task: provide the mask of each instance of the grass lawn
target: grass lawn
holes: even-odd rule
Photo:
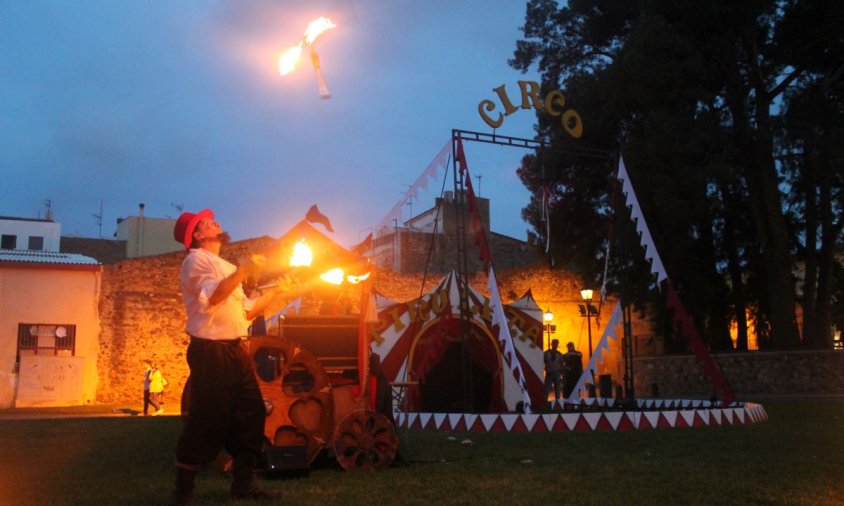
[[[282,505],[495,504],[524,505],[593,504],[844,504],[844,402],[833,400],[806,401],[764,401],[770,421],[753,425],[621,432],[529,434],[409,432],[405,454],[411,465],[372,474],[347,474],[329,459],[304,478],[264,481],[266,487],[283,491]],[[72,418],[27,420],[0,419],[0,505],[150,505],[166,503],[173,481],[174,446],[181,426],[179,417]],[[197,498],[201,504],[239,504],[228,499],[228,477],[213,469],[199,476]],[[472,445],[460,444],[467,437]]]

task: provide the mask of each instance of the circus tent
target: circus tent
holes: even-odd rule
[[[525,398],[518,382],[504,364],[504,357],[498,337],[499,329],[493,323],[490,299],[470,287],[468,296],[469,310],[468,331],[461,332],[460,295],[457,275],[451,271],[429,293],[408,302],[395,302],[377,294],[374,298],[379,319],[372,332],[371,351],[381,357],[381,366],[389,381],[419,385],[408,391],[409,409],[444,412],[463,411],[463,373],[467,368],[463,365],[461,341],[467,335],[465,350],[471,366],[474,403],[473,409],[478,412],[496,412],[517,411],[517,404]],[[524,374],[525,383],[532,405],[542,405],[543,383],[542,350],[534,344],[541,341],[542,331],[541,310],[528,291],[524,297],[504,307],[517,359]]]

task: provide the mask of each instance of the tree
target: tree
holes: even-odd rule
[[[828,38],[841,41],[834,16],[821,20],[815,11],[835,10],[830,1],[815,2],[809,9],[806,2],[757,0],[736,3],[724,0],[672,1],[574,0],[561,9],[553,0],[531,0],[527,5],[523,40],[518,41],[511,65],[522,70],[536,64],[546,90],[566,88],[568,104],[578,109],[587,127],[581,142],[622,150],[648,223],[666,267],[700,328],[715,348],[730,347],[726,326],[733,315],[741,322],[747,305],[754,301],[761,320],[770,321],[772,345],[791,348],[800,342],[795,317],[795,289],[792,266],[796,244],[789,232],[793,214],[787,214],[783,204],[784,173],[776,158],[780,125],[775,107],[787,90],[801,89],[808,67],[801,62],[823,59],[824,45],[809,45],[796,34],[819,23],[830,31]],[[554,118],[538,113],[538,136],[553,142],[551,149],[525,159],[520,175],[530,190],[551,189],[554,206],[551,214],[556,255],[574,263],[579,271],[594,277],[602,258],[596,233],[606,218],[611,190],[605,170],[588,161],[566,159],[559,150],[564,133]],[[536,201],[523,212],[540,234]],[[820,247],[831,259],[835,242]],[[616,265],[615,280],[622,279],[622,261]],[[741,231],[750,216],[752,227]]]

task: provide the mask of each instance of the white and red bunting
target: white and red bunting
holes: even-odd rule
[[[441,173],[447,169],[452,151],[452,144],[450,139],[441,149],[412,185],[404,192],[399,200],[380,221],[374,228],[376,236],[381,235],[382,230],[392,226],[394,219],[400,224],[404,223],[402,211],[405,205],[413,199],[417,199],[420,191],[427,191],[429,182],[438,179]]]
[[[658,287],[668,276],[660,258],[654,242],[647,225],[641,208],[635,194],[631,180],[624,163],[623,158],[619,157],[617,178],[622,182],[622,193],[624,194],[627,207],[631,209],[631,218],[633,221],[640,238],[640,242],[645,251],[645,257],[650,263],[651,273],[656,276],[656,283]]]
[[[639,430],[712,426],[743,425],[764,422],[769,418],[763,406],[755,403],[735,403],[727,407],[707,401],[675,399],[638,399],[638,410],[612,411],[614,399],[583,399],[583,404],[606,406],[607,411],[565,412],[546,414],[519,414],[513,413],[493,414],[441,413],[395,412],[397,427],[424,430],[467,432],[577,432]]]
[[[582,396],[586,391],[585,385],[587,381],[596,377],[599,362],[603,362],[604,351],[608,350],[610,345],[610,339],[617,343],[618,341],[618,332],[621,321],[622,312],[620,302],[617,303],[605,328],[600,339],[592,352],[591,358],[577,382],[570,395],[566,400],[569,402],[574,402]]]

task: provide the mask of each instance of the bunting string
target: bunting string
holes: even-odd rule
[[[713,385],[715,392],[721,394],[721,398],[724,405],[730,405],[735,399],[734,393],[722,371],[702,340],[668,277],[644,218],[643,213],[636,198],[634,190],[622,158],[619,158],[617,178],[622,184],[622,192],[626,198],[626,206],[631,209],[631,218],[634,222],[641,241],[641,245],[645,251],[645,258],[651,262],[651,273],[656,275],[658,288],[662,288],[662,282],[666,280],[667,292],[666,306],[674,312],[673,319],[682,334],[688,338],[688,343],[695,356],[697,361],[703,365],[705,376],[709,378]]]
[[[483,264],[485,273],[489,274],[492,264],[492,258],[491,253],[475,195],[465,156],[463,149],[462,140],[458,138],[458,152],[455,156],[459,166],[459,170],[463,177],[466,190],[466,195],[470,216],[470,220],[469,229],[474,232],[474,239],[476,244],[479,248],[479,258]]]
[[[382,219],[375,228],[376,234],[378,236],[383,229],[389,227],[391,223],[394,219],[403,224],[402,211],[403,207],[412,199],[417,198],[420,190],[427,190],[429,180],[437,180],[441,170],[445,171],[447,169],[452,149],[451,141],[449,140],[438,153],[413,184],[404,192],[399,200]]]
[[[704,368],[705,375],[712,381],[715,392],[719,394],[724,406],[730,405],[735,399],[734,393],[723,373],[698,333],[695,326],[680,300],[678,295],[670,280],[667,284],[667,293],[666,306],[673,311],[673,321],[683,335],[688,338],[688,344],[696,359]]]

